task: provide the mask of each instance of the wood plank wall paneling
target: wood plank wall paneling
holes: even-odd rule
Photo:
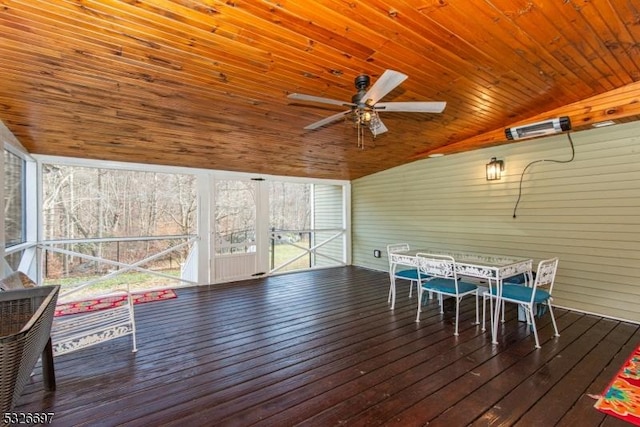
[[[518,195],[519,179],[528,162],[544,159],[568,160],[572,156],[567,134],[448,156],[422,160],[353,181],[352,193],[353,265],[387,270],[387,258],[373,258],[373,249],[385,251],[387,243],[408,242],[414,247],[452,248],[473,251],[533,257],[535,262],[547,257],[560,256],[560,262],[554,295],[556,304],[575,309],[640,322],[640,173],[640,123],[629,123],[611,127],[571,133],[575,148],[575,159],[569,163],[536,163],[526,171],[522,185],[522,196],[514,219],[513,212]],[[484,167],[491,157],[504,158],[506,178],[497,182],[486,182]]]

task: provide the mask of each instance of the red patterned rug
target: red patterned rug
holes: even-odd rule
[[[55,311],[55,316],[61,316],[100,310],[120,306],[125,304],[126,296],[114,296],[112,297],[106,297],[90,299],[58,304]],[[134,304],[177,298],[177,294],[172,289],[165,289],[167,290],[149,291],[132,293],[132,297]]]
[[[614,416],[634,425],[640,426],[640,345],[630,356],[604,392],[599,398],[594,407],[603,413]]]

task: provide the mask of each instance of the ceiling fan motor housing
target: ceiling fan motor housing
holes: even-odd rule
[[[357,105],[358,108],[366,108],[366,100],[363,100],[364,97],[370,84],[370,77],[367,75],[361,75],[356,77],[354,81],[355,86],[358,92],[352,96],[352,103]]]
[[[356,77],[354,81],[356,89],[361,90],[363,90],[369,87],[370,83],[370,77],[367,75],[360,75]]]
[[[367,89],[371,80],[366,74],[362,74],[355,78],[354,82],[358,92],[351,97],[351,103],[357,105],[351,109],[360,108],[367,108],[367,100],[363,98],[367,93]]]

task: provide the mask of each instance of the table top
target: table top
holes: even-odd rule
[[[444,250],[428,249],[423,248],[419,249],[392,253],[390,256],[392,264],[400,264],[417,266],[417,262],[416,253],[423,253],[453,256],[458,274],[479,278],[500,279],[511,277],[521,273],[531,272],[533,261],[531,258],[478,253],[464,251]]]
[[[499,268],[509,266],[509,265],[533,261],[529,258],[503,255],[478,253],[463,251],[440,250],[420,248],[421,249],[399,252],[392,254],[392,258],[395,255],[415,257],[417,253],[423,253],[443,255],[448,255],[453,257],[456,263],[467,264],[480,264],[487,267],[492,267]]]

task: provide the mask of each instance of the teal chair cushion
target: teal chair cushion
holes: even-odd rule
[[[527,279],[525,273],[522,273],[515,276],[505,279],[505,284],[525,284]],[[532,272],[532,279],[535,280],[536,272]]]
[[[533,288],[519,285],[513,285],[505,284],[503,287],[502,296],[509,299],[526,302],[530,302]],[[542,289],[537,289],[534,299],[534,303],[541,303],[546,301],[550,298],[550,294],[546,290]]]
[[[526,280],[526,277],[524,273],[505,279],[505,283],[514,284],[524,284]]]
[[[439,278],[435,278],[428,281],[423,284],[422,288],[426,290],[432,290],[438,292],[443,292],[451,294],[455,294],[456,293],[454,280],[450,279]],[[468,282],[458,281],[458,293],[464,293],[469,292],[477,289],[477,285]]]
[[[417,269],[405,269],[407,270],[403,270],[397,271],[395,273],[395,277],[403,278],[408,280],[417,281],[418,279],[418,273]]]

